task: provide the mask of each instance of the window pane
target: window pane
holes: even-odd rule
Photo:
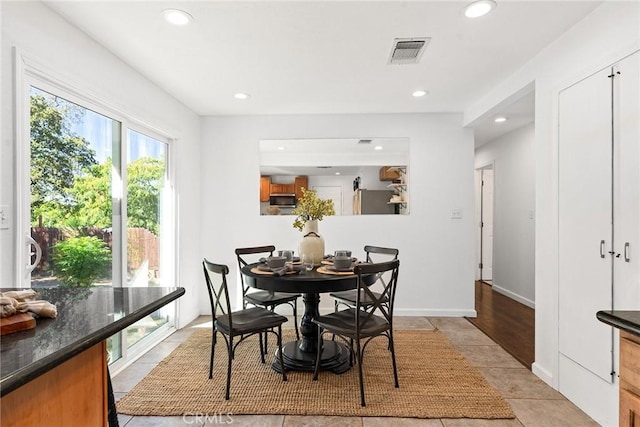
[[[112,269],[113,226],[112,211],[112,155],[114,140],[118,145],[120,123],[60,97],[32,87],[30,95],[30,120],[31,234],[42,249],[41,263],[32,271],[32,284],[38,286],[78,286],[111,285]]]
[[[167,144],[132,130],[127,130],[127,169],[127,281],[129,286],[134,287],[160,286],[164,279],[161,261],[163,215],[162,202],[166,179],[166,166]],[[167,322],[170,308],[164,308],[141,320],[127,329],[127,342],[129,347]]]

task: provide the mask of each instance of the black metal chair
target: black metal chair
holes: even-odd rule
[[[272,333],[276,335],[279,349],[279,360],[281,368],[283,381],[287,380],[282,354],[282,324],[289,319],[259,306],[232,312],[231,311],[226,277],[229,272],[228,266],[212,263],[204,259],[203,264],[204,274],[211,305],[213,325],[213,333],[211,347],[209,379],[212,379],[215,348],[219,331],[225,339],[228,355],[227,377],[225,399],[229,401],[232,364],[236,347],[244,340],[252,335]],[[260,337],[260,355],[262,363],[265,363],[263,343]],[[210,276],[214,274],[217,279],[215,285]],[[234,345],[234,337],[240,338]],[[273,329],[277,327],[277,332]]]
[[[366,254],[365,262],[370,263],[393,260],[398,259],[399,250],[397,249],[367,245],[363,248]],[[348,307],[353,307],[356,305],[356,301],[358,290],[352,290],[330,293],[330,296],[334,298],[334,311],[338,312],[339,305],[342,304]],[[384,287],[387,284],[381,274],[375,280]],[[362,304],[366,306],[368,303],[367,294],[361,294]],[[376,292],[372,292],[378,297],[381,295]],[[380,286],[375,284],[374,282],[373,287]]]
[[[386,336],[388,340],[388,347],[391,353],[394,377],[395,387],[399,387],[393,337],[393,310],[399,270],[399,260],[395,260],[379,263],[355,265],[354,272],[357,276],[357,289],[355,306],[348,309],[317,317],[312,321],[318,325],[318,353],[315,366],[313,379],[317,380],[320,366],[322,342],[322,335],[326,332],[342,338],[349,343],[350,349],[355,355],[359,370],[359,376],[361,405],[366,407],[363,378],[363,372],[364,350],[372,339],[379,336]],[[383,290],[379,293],[372,292],[363,277],[373,274],[380,275],[389,273],[390,277]]]
[[[262,307],[274,311],[275,307],[281,305],[286,304],[291,306],[293,310],[293,316],[296,339],[299,339],[299,334],[297,318],[297,299],[302,295],[282,292],[264,291],[247,292],[252,288],[245,282],[244,274],[240,274],[242,286],[243,298],[243,306],[245,309],[248,304],[258,307]],[[235,251],[238,263],[239,269],[251,263],[247,258],[248,255],[258,256],[256,255],[272,256],[276,247],[272,245],[255,247],[237,248]],[[264,351],[267,352],[267,341],[265,335]]]

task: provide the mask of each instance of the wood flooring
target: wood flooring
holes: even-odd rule
[[[466,318],[491,338],[530,370],[535,356],[535,310],[493,290],[490,284],[475,281],[475,308],[477,312],[477,318]]]

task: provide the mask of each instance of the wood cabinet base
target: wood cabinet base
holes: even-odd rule
[[[58,426],[107,426],[107,380],[106,349],[103,341],[6,395],[0,401],[2,410],[1,427],[15,426],[40,425],[51,427]]]

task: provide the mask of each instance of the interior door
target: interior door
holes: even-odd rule
[[[482,169],[482,217],[481,221],[482,235],[482,271],[481,280],[491,282],[493,278],[493,237],[494,191],[494,172],[492,168]]]
[[[640,240],[640,81],[640,51],[621,61],[614,68],[614,128],[619,130],[613,134],[616,148],[614,161],[615,179],[614,211],[617,219],[614,226],[615,259],[614,264],[614,288],[615,308],[622,310],[636,310],[640,308]]]
[[[559,97],[559,348],[561,353],[606,381],[612,382],[612,349],[613,329],[597,320],[595,314],[599,310],[612,308],[612,258],[610,254],[612,233],[612,198],[611,83],[609,77],[612,69],[605,69],[560,92]]]

